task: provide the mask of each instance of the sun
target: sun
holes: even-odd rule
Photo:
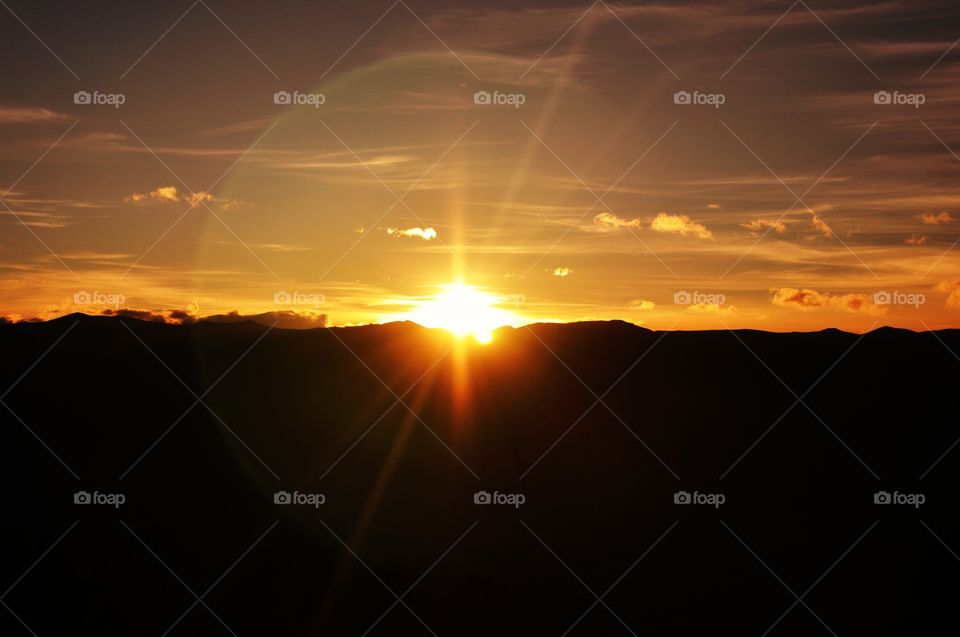
[[[418,306],[406,318],[427,327],[446,329],[459,338],[470,336],[480,343],[486,344],[492,341],[494,329],[502,326],[516,324],[517,315],[496,306],[505,302],[500,297],[484,292],[470,285],[460,282],[443,285],[442,290],[431,299],[418,302]]]

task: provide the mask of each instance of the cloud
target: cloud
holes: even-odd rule
[[[771,289],[771,302],[781,307],[797,309],[804,311],[829,310],[837,310],[849,312],[858,312],[873,315],[884,314],[886,307],[874,305],[871,296],[864,294],[852,293],[837,295],[826,292],[822,293],[811,289],[800,289],[784,287]]]
[[[286,329],[309,329],[328,326],[328,314],[295,311],[291,310],[264,312],[257,314],[243,314],[235,310],[228,313],[199,317],[193,309],[153,310],[142,310],[127,308],[103,310],[102,315],[106,316],[130,318],[143,321],[180,325],[187,325],[201,322],[220,323],[224,324],[229,323],[253,322],[263,325]]]
[[[927,213],[922,214],[917,217],[924,225],[938,225],[952,222],[955,220],[949,213],[944,211],[937,214]]]
[[[185,200],[190,202],[194,206],[198,205],[203,202],[212,202],[214,198],[212,194],[202,191],[200,192],[196,192],[184,197]]]
[[[163,203],[176,202],[180,200],[176,186],[164,186],[147,193],[134,193],[124,198],[124,201],[128,203],[141,203],[149,201],[154,201]]]
[[[236,323],[249,321],[282,329],[309,329],[325,327],[328,325],[328,315],[324,313],[300,312],[292,310],[274,311],[257,314],[241,314],[235,310],[226,314],[213,315],[201,318],[200,322],[223,323]]]
[[[124,198],[124,203],[161,203],[159,204],[182,202],[191,204],[191,206],[196,206],[206,202],[213,202],[215,198],[212,194],[204,191],[181,194],[175,186],[163,186],[147,193],[133,193]],[[233,207],[240,202],[228,201],[224,203],[224,207]]]
[[[0,105],[0,126],[11,125],[24,125],[44,123],[53,123],[71,121],[73,118],[61,113],[56,112],[45,108],[21,106],[4,105]]]
[[[143,321],[167,323],[167,317],[162,313],[146,310],[138,310],[126,308],[110,309],[103,310],[102,314],[106,316],[120,317],[125,318],[130,318]]]
[[[691,311],[697,313],[731,314],[735,313],[737,310],[736,306],[732,305],[722,305],[715,303],[698,303],[686,306],[686,311]]]
[[[774,221],[763,219],[756,219],[749,222],[740,224],[740,226],[750,230],[754,233],[758,233],[762,231],[767,232],[772,230],[778,233],[782,233],[786,231],[787,228],[785,224],[780,221]]]
[[[428,241],[437,238],[437,231],[432,227],[422,228],[418,227],[414,227],[406,229],[401,229],[393,227],[387,229],[387,233],[392,236],[407,237],[417,237]]]
[[[941,281],[937,286],[937,290],[945,293],[948,295],[945,302],[947,307],[960,309],[960,280]]]
[[[916,234],[913,234],[904,241],[908,245],[921,245],[927,242],[928,237]]]
[[[721,207],[719,204],[715,203],[711,203],[706,206],[707,209],[717,210],[715,209],[720,209]]]
[[[824,237],[829,238],[833,236],[833,231],[815,212],[811,211],[811,222],[816,230]]]
[[[552,272],[553,275],[562,278],[566,277],[573,273],[573,270],[567,267],[556,267]]]
[[[686,215],[672,215],[661,211],[653,220],[651,224],[651,229],[657,232],[665,233],[678,234],[685,236],[692,235],[702,239],[713,239],[713,234],[706,227],[701,224],[694,222]]]
[[[656,305],[654,302],[647,300],[637,299],[630,302],[628,306],[630,310],[644,311],[648,311],[654,309]]]
[[[604,229],[613,229],[626,227],[635,228],[639,228],[641,224],[640,219],[631,219],[629,220],[621,218],[609,212],[604,212],[595,216],[593,220],[594,224]]]

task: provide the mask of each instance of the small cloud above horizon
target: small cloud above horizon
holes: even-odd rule
[[[651,223],[651,229],[659,233],[679,234],[683,236],[694,236],[701,239],[714,239],[713,234],[702,224],[692,221],[689,216],[680,214],[675,215],[662,212],[657,214]]]
[[[419,238],[428,241],[438,238],[438,232],[432,227],[420,228],[422,227],[414,227],[406,229],[402,229],[394,227],[389,227],[386,231],[388,235],[400,237]]]
[[[777,306],[805,311],[830,310],[838,310],[848,312],[857,312],[875,316],[886,313],[886,307],[875,305],[871,296],[858,293],[851,293],[840,295],[827,292],[821,292],[811,289],[801,289],[785,287],[771,289],[771,302]]]
[[[939,225],[949,223],[955,220],[949,212],[944,211],[937,214],[931,213],[926,213],[922,214],[917,217],[924,225]]]

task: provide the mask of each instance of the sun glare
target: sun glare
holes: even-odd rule
[[[419,302],[417,308],[406,317],[426,327],[446,329],[459,338],[470,336],[480,343],[485,344],[492,340],[494,330],[499,327],[514,324],[518,318],[512,313],[496,306],[504,301],[496,296],[483,292],[476,288],[461,282],[444,285],[442,291],[431,299]]]

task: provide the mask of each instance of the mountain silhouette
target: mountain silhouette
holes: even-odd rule
[[[942,633],[957,624],[952,608],[960,580],[960,535],[955,488],[960,476],[957,413],[960,331],[916,332],[884,327],[862,335],[831,329],[813,333],[770,333],[753,330],[660,332],[617,321],[500,328],[487,346],[411,323],[292,330],[251,321],[175,324],[74,313],[51,321],[0,325],[4,523],[2,635],[28,634],[18,617],[40,634],[68,633],[204,635],[360,635],[398,635],[579,634],[588,635],[733,633],[782,635]],[[75,504],[80,491],[100,502]]]

